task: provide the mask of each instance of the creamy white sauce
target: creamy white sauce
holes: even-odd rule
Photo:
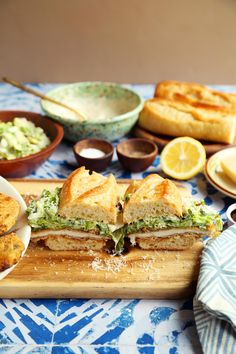
[[[102,121],[109,121],[114,117],[125,113],[135,108],[134,102],[130,101],[130,102],[126,99],[113,99],[104,97],[96,98],[84,97],[86,98],[78,97],[70,97],[66,97],[60,98],[60,101],[77,110],[85,116],[87,121],[95,121],[93,122]],[[73,119],[78,119],[75,113],[57,105],[52,103],[47,105],[47,109],[53,114],[60,116],[64,118]]]
[[[85,148],[83,149],[79,152],[79,154],[80,156],[88,158],[100,158],[105,156],[105,153],[102,151],[98,149],[94,148]]]

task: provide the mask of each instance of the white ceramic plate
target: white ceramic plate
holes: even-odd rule
[[[226,176],[221,167],[221,162],[224,158],[230,154],[235,153],[236,153],[236,147],[231,147],[222,150],[216,153],[209,158],[206,164],[205,171],[205,175],[207,179],[215,188],[223,193],[235,199],[236,199],[236,184],[234,183]]]
[[[12,197],[18,201],[20,205],[20,213],[16,223],[13,227],[11,231],[17,230],[17,234],[24,244],[25,248],[22,254],[22,256],[23,256],[28,246],[30,240],[31,230],[31,229],[27,222],[26,211],[26,205],[23,199],[17,190],[7,181],[2,177],[0,175],[0,192],[10,196],[11,197]],[[7,276],[15,267],[16,265],[13,266],[1,272],[0,273],[0,280]]]

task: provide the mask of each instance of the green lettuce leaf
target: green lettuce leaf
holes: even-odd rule
[[[112,233],[112,240],[114,241],[114,245],[115,253],[119,254],[123,251],[124,247],[125,238],[126,234],[126,225],[123,225],[125,226],[121,228],[116,230]]]
[[[219,214],[205,205],[204,201],[193,201],[190,205],[186,210],[183,217],[172,216],[170,215],[165,215],[156,217],[152,217],[132,223],[127,226],[127,234],[135,233],[141,230],[153,230],[169,228],[180,228],[197,227],[203,229],[207,229],[211,226],[214,225],[217,231],[222,231],[222,222]]]

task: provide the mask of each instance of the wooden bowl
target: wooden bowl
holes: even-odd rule
[[[73,148],[74,152],[74,154],[79,165],[80,166],[84,166],[89,169],[95,171],[102,171],[106,169],[110,162],[112,158],[114,151],[112,144],[105,140],[104,140],[92,138],[90,139],[84,139],[76,143]],[[106,154],[102,157],[95,158],[91,157],[85,157],[80,155],[80,151],[86,148],[94,148],[100,150]]]
[[[63,128],[58,124],[53,121],[47,117],[37,113],[22,111],[0,111],[0,121],[5,122],[11,121],[16,117],[21,117],[33,122],[36,126],[41,127],[49,138],[51,142],[47,147],[36,153],[25,157],[19,158],[12,160],[0,160],[0,175],[6,177],[10,178],[23,177],[30,174],[38,168],[44,161],[48,159],[63,138]]]
[[[117,145],[117,155],[120,162],[126,170],[134,172],[138,172],[146,170],[152,163],[157,155],[158,151],[156,144],[149,140],[140,138],[128,139],[130,140],[123,141]]]

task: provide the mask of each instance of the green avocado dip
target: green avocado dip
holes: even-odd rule
[[[0,122],[0,160],[12,160],[18,158],[24,157],[38,152],[50,144],[50,140],[49,139],[41,127],[36,127],[33,122],[30,121],[25,118],[19,118],[15,117],[13,121],[9,122]]]

